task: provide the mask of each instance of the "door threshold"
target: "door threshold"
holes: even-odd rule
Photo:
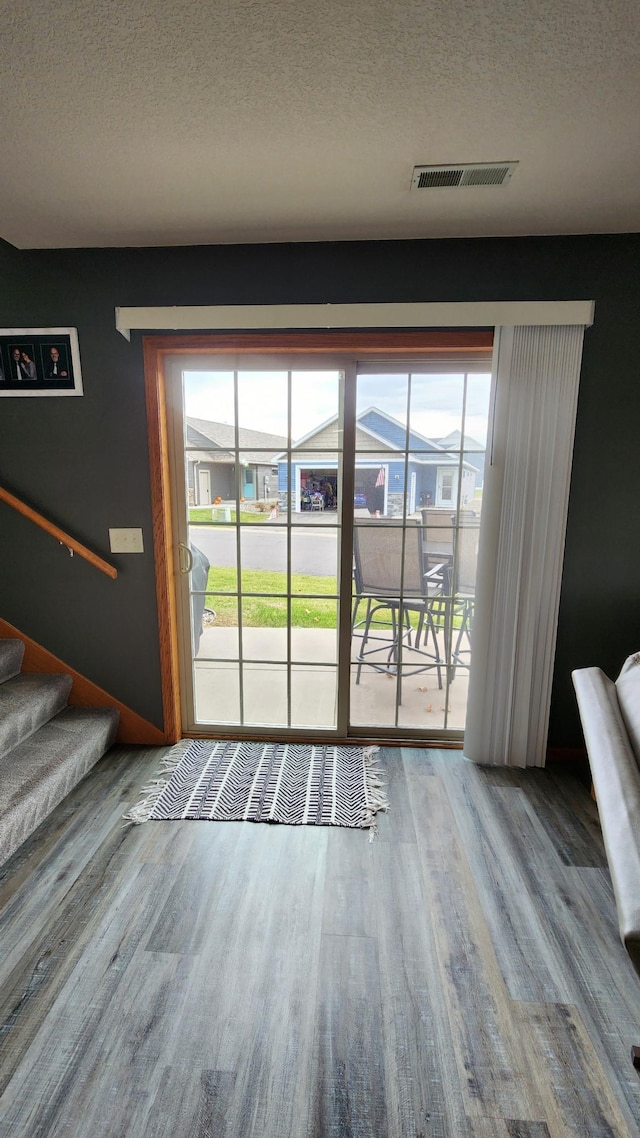
[[[227,731],[204,726],[203,729],[183,731],[181,737],[185,739],[217,739],[242,742],[246,741],[272,743],[283,743],[336,746],[356,746],[405,747],[451,750],[463,750],[463,740],[443,739],[432,737],[399,736],[395,730],[393,736],[373,735],[361,735],[342,738],[313,735],[302,732],[296,734],[271,732],[249,733],[232,729]]]

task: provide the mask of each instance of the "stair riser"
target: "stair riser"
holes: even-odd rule
[[[18,675],[20,672],[24,655],[24,645],[21,640],[13,639],[0,639],[0,684]]]
[[[0,685],[0,758],[17,747],[65,707],[72,685],[72,678],[68,675],[42,675],[33,673],[20,675]]]
[[[66,707],[55,717],[0,761],[0,786],[3,792],[3,805],[0,814],[0,865],[12,854],[89,771],[114,741],[119,718],[116,710]]]

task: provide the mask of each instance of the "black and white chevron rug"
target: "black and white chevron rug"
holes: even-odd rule
[[[241,820],[289,824],[375,828],[376,814],[388,806],[379,771],[375,765],[376,747],[367,747],[202,740],[179,743],[163,762],[157,778],[142,791],[142,799],[125,817],[137,824],[149,820],[189,819],[219,821]]]

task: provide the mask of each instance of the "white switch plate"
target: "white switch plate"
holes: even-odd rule
[[[143,553],[143,531],[139,528],[109,528],[110,549],[112,553]]]

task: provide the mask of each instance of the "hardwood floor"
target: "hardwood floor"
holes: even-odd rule
[[[476,768],[455,752],[386,748],[382,753],[391,804],[373,844],[362,831],[233,823],[171,822],[127,826],[120,817],[156,768],[160,750],[116,748],[0,871],[0,1136],[24,1138],[472,1138],[640,1138],[640,1079],[630,1063],[630,1045],[640,1042],[640,985],[619,941],[613,899],[594,806],[583,783],[566,770],[520,772]]]

